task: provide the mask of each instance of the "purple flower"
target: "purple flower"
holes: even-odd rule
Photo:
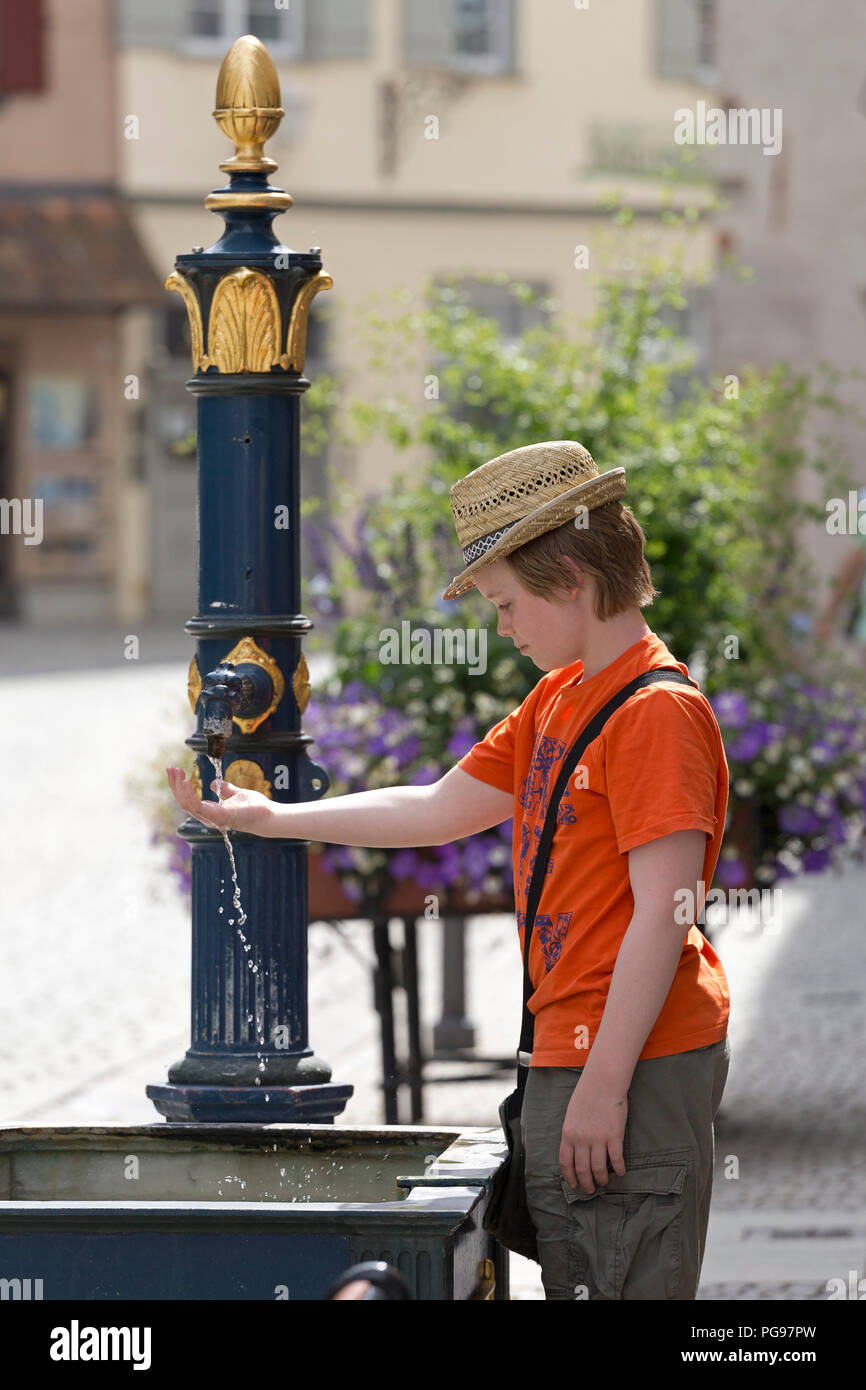
[[[802,862],[804,871],[811,873],[820,872],[829,867],[832,858],[831,850],[829,846],[822,849],[809,849],[804,853]]]
[[[795,835],[809,835],[816,834],[823,829],[823,823],[820,817],[809,807],[796,803],[779,808],[778,821],[780,827],[786,834]]]
[[[415,883],[419,888],[426,889],[434,892],[442,888],[442,875],[438,863],[427,860],[419,860],[415,876]]]
[[[470,886],[479,888],[490,867],[489,854],[489,847],[485,846],[481,840],[472,839],[465,847],[463,854],[463,865]]]
[[[414,734],[409,734],[389,751],[405,765],[417,757],[421,749],[420,739]]]
[[[438,780],[442,773],[440,768],[436,763],[429,762],[418,768],[408,779],[408,784],[413,785],[428,785]]]
[[[758,755],[768,743],[768,725],[760,721],[753,721],[748,727],[742,728],[738,736],[728,745],[727,752],[728,758],[734,761],[746,762],[750,761]]]
[[[395,880],[412,879],[417,875],[420,861],[416,851],[405,848],[390,856],[389,861],[390,871]]]
[[[447,745],[447,752],[453,759],[458,760],[468,753],[478,740],[472,732],[463,732],[456,727]]]
[[[452,886],[461,876],[462,868],[459,849],[454,843],[449,843],[442,846],[437,847],[436,857],[438,861],[439,880],[446,886]]]
[[[744,881],[747,872],[745,863],[739,858],[720,858],[717,863],[716,875],[721,885],[726,888],[735,887]]]
[[[719,722],[733,728],[738,728],[744,725],[748,717],[748,702],[745,696],[738,692],[731,691],[721,693],[710,701]]]

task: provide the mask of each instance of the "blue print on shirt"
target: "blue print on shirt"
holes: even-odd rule
[[[550,971],[559,959],[564,941],[569,927],[572,915],[571,911],[557,913],[557,927],[553,928],[551,916],[547,914],[541,914],[536,917],[535,924],[545,957],[546,971]]]
[[[526,817],[545,816],[551,786],[550,773],[554,764],[559,762],[565,750],[565,744],[561,741],[540,733],[536,735],[532,761],[527,777],[522,780],[518,793],[519,803],[523,806]]]
[[[572,917],[571,911],[557,913],[557,922],[554,928],[550,914],[537,914],[534,922],[533,933],[539,937],[545,961],[545,971],[549,972],[559,959]],[[519,931],[525,931],[526,917],[525,912],[517,910],[517,920]]]
[[[521,825],[521,847],[518,868],[518,878],[524,892],[527,896],[551,791],[555,784],[561,762],[569,744],[545,734],[537,733],[529,773],[521,782],[518,792],[518,801],[524,808],[524,819]],[[573,805],[564,793],[557,809],[556,825],[576,823],[577,816]],[[554,872],[554,857],[551,852],[546,868],[545,877]],[[537,822],[530,828],[526,822],[534,817]],[[533,854],[528,855],[535,839]]]

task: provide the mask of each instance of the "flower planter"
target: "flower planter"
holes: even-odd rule
[[[425,900],[432,890],[417,886],[409,880],[398,881],[382,899],[371,903],[353,899],[343,888],[339,875],[326,869],[322,864],[323,852],[310,849],[308,856],[308,916],[311,921],[332,918],[357,918],[371,915],[418,917],[423,915]],[[495,895],[484,893],[472,900],[465,891],[437,892],[439,917],[450,914],[467,916],[477,914],[515,912],[512,892]]]

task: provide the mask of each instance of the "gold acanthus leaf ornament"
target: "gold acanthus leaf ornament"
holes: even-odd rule
[[[240,788],[255,790],[272,799],[271,783],[265,778],[263,770],[260,765],[251,760],[245,759],[236,759],[224,769],[224,780]]]
[[[201,692],[202,683],[196,657],[192,656],[189,667],[187,692],[191,710],[195,714],[199,697]]]
[[[309,679],[309,672],[305,657],[302,651],[292,681],[293,690],[299,710],[303,714],[309,699],[311,691],[311,685]]]
[[[280,312],[275,288],[270,278],[258,271],[242,268],[220,280],[213,297],[208,328],[209,355],[206,365],[214,365],[222,373],[234,374],[270,371],[271,367],[279,364],[280,350]]]
[[[220,279],[214,293],[208,321],[207,341],[209,351],[205,354],[203,325],[198,298],[190,282],[181,272],[175,271],[165,279],[165,287],[181,294],[187,309],[190,328],[192,369],[204,372],[213,367],[223,374],[268,373],[273,366],[289,372],[303,372],[305,360],[309,311],[314,295],[333,286],[332,276],[320,270],[302,286],[296,297],[284,332],[278,298],[272,278],[262,272],[244,266]]]

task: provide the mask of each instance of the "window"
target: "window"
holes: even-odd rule
[[[711,86],[716,84],[716,0],[656,0],[656,65],[659,76],[691,80],[701,85]]]
[[[529,329],[542,325],[549,317],[543,297],[550,291],[547,283],[525,281],[537,297],[531,303],[519,298],[506,283],[499,283],[494,279],[463,277],[455,285],[458,295],[477,313],[496,320],[505,343],[513,347]]]
[[[89,381],[75,377],[53,376],[37,376],[30,379],[28,393],[28,433],[30,444],[36,448],[80,448],[95,437],[97,430],[97,402],[95,389]]]
[[[688,289],[688,303],[682,310],[666,304],[659,310],[658,317],[663,326],[674,330],[681,343],[671,339],[654,338],[643,346],[643,357],[649,362],[670,362],[684,347],[692,349],[695,355],[693,365],[671,374],[668,383],[675,406],[690,394],[693,382],[706,379],[710,364],[712,337],[712,301],[706,285],[690,285]]]
[[[274,58],[299,57],[301,53],[303,38],[303,0],[289,0],[288,8],[277,8],[272,0],[187,0],[187,50],[204,54],[223,53],[242,34],[252,34],[259,38]]]
[[[428,0],[404,0],[404,49],[407,61],[416,66],[445,67],[459,70],[493,75],[513,71],[514,0],[442,0],[437,5]]]
[[[530,330],[544,324],[549,318],[549,308],[544,297],[549,293],[549,286],[541,282],[527,282],[536,297],[530,303],[517,296],[507,283],[494,278],[449,277],[440,284],[454,290],[459,301],[464,302],[480,315],[496,321],[505,353],[519,352],[523,336]],[[443,376],[444,369],[451,359],[446,355],[434,354],[430,369],[439,379],[439,398],[447,404],[449,412],[454,418],[495,435],[502,427],[503,418],[488,402],[478,403],[458,398],[451,401]],[[470,391],[483,390],[483,382],[470,376],[464,384]],[[519,277],[509,277],[516,281]]]

